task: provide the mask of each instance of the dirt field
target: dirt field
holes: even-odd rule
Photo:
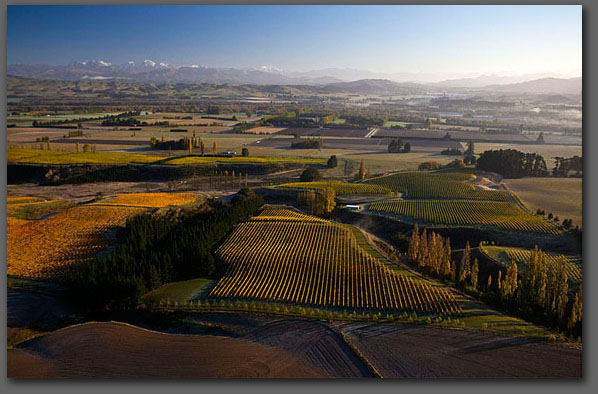
[[[388,151],[388,146],[391,140],[387,138],[324,138],[323,143],[323,149],[336,149],[357,150],[366,151],[363,153],[380,153]],[[411,152],[439,152],[447,148],[454,148],[463,149],[462,144],[457,141],[435,140],[409,139],[401,139],[405,143],[411,143]],[[264,147],[291,150],[290,146],[293,138],[273,138],[265,139],[259,143],[253,143],[252,146],[258,145]],[[299,151],[309,151],[305,149],[292,149]]]
[[[287,128],[277,134],[288,135],[311,136],[334,137],[351,137],[362,138],[366,136],[370,131],[366,128],[356,129],[346,128],[348,129],[338,128]]]
[[[118,322],[90,323],[70,327],[20,343],[8,351],[8,377],[166,377],[170,378],[229,377],[365,377],[377,373],[386,378],[466,378],[525,377],[570,378],[581,377],[581,349],[468,330],[455,330],[409,325],[353,323],[331,325],[315,321],[259,319],[232,314],[222,314],[187,320],[188,324],[204,325],[213,334],[181,335],[156,332]]]
[[[7,194],[13,196],[24,196],[33,195],[49,199],[63,198],[78,201],[84,201],[97,197],[97,193],[100,192],[104,195],[129,192],[146,192],[148,185],[151,192],[167,190],[167,182],[103,182],[101,183],[88,183],[80,185],[70,185],[68,184],[56,186],[45,186],[41,188],[35,184],[27,184],[7,185]]]
[[[383,377],[430,378],[486,378],[507,377],[548,378],[581,377],[581,351],[556,345],[539,343],[525,339],[499,336],[472,331],[443,329],[421,326],[352,324],[342,328],[359,350],[376,368]]]
[[[545,210],[547,215],[550,211],[561,220],[568,218],[572,218],[574,227],[576,225],[582,226],[582,178],[523,178],[521,179],[508,179],[504,181],[507,185],[522,201],[527,207],[533,210],[540,209]]]
[[[532,140],[526,136],[515,134],[487,134],[468,131],[436,130],[427,130],[417,129],[413,130],[401,129],[394,129],[380,128],[373,134],[377,137],[391,137],[398,138],[411,137],[424,138],[443,139],[447,132],[451,135],[452,140],[464,141],[475,140],[473,141],[504,142],[508,141],[513,143],[522,142],[531,142]]]
[[[291,331],[284,324],[281,330],[264,328],[259,335],[252,338],[231,338],[211,335],[201,336],[167,334],[143,329],[122,323],[110,322],[106,323],[90,323],[70,327],[27,341],[8,351],[8,377],[31,377],[38,378],[65,377],[90,378],[94,377],[111,378],[123,377],[138,378],[227,378],[287,377],[300,378],[337,377],[359,377],[364,375],[346,356],[341,346],[325,337],[331,335],[314,323],[307,323],[308,327],[293,325]],[[279,346],[269,346],[268,342]]]

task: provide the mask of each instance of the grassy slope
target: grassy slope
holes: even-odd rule
[[[193,300],[199,296],[202,290],[210,286],[214,281],[207,279],[199,278],[190,280],[177,282],[172,282],[164,285],[144,295],[142,299],[145,302],[156,304],[161,300],[165,301],[169,299],[172,303],[176,302],[181,304],[187,301]]]
[[[464,323],[464,328],[482,329],[508,335],[523,335],[538,338],[547,338],[552,332],[539,326],[534,325],[518,318],[512,317],[492,309],[480,302],[470,297],[457,292],[453,292],[464,311],[463,315],[458,319]],[[361,231],[350,225],[360,245],[369,253],[378,259],[387,263],[404,275],[420,277],[421,279],[437,286],[446,286],[436,281],[425,279],[419,274],[412,271],[399,264],[391,262],[369,243]]]
[[[49,214],[63,211],[75,205],[73,202],[64,200],[53,200],[55,201],[32,202],[16,204],[17,203],[9,204],[7,206],[7,214],[8,216],[26,220],[33,220],[38,219]]]
[[[550,211],[562,220],[566,218],[572,218],[574,225],[582,226],[582,178],[522,178],[520,179],[508,179],[504,181],[507,185],[521,200],[526,206],[532,210],[541,209],[545,210],[547,215]]]

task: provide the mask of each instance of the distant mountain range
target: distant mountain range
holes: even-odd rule
[[[473,78],[450,79],[438,82],[406,82],[418,78],[429,79],[430,75],[405,73],[381,74],[368,71],[351,69],[328,69],[305,72],[285,72],[269,64],[254,69],[222,68],[208,67],[200,65],[182,66],[174,66],[163,62],[159,63],[148,59],[138,64],[132,61],[118,65],[102,60],[72,62],[66,65],[22,64],[9,64],[7,70],[8,75],[30,78],[78,81],[79,80],[124,80],[134,82],[161,83],[198,83],[244,85],[268,85],[311,86],[320,93],[343,93],[389,95],[420,94],[428,92],[457,91],[490,91],[500,93],[567,94],[581,94],[582,78],[567,79],[548,77],[544,74],[537,74],[513,77],[490,75],[484,75]]]

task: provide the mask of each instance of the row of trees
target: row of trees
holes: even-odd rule
[[[576,292],[570,290],[566,267],[567,262],[564,258],[554,266],[549,265],[543,252],[535,247],[525,265],[526,269],[521,274],[516,263],[512,261],[503,278],[503,270],[499,269],[494,273],[488,274],[485,281],[480,281],[480,268],[477,258],[471,261],[472,252],[468,241],[458,262],[453,261],[450,239],[425,229],[421,232],[415,223],[407,248],[406,257],[418,269],[432,277],[453,283],[457,288],[470,290],[479,295],[486,301],[502,309],[532,321],[554,328],[574,337],[581,337],[582,309],[582,289]]]
[[[85,300],[85,305],[90,308],[137,306],[139,296],[168,282],[213,275],[218,267],[211,252],[218,241],[224,237],[236,223],[246,219],[262,205],[263,198],[249,189],[241,189],[234,197],[230,204],[214,199],[205,206],[179,214],[174,210],[166,214],[139,214],[128,221],[124,233],[125,240],[108,256],[96,259],[88,264],[77,267],[71,274],[68,283],[75,299]]]
[[[576,176],[580,176],[583,169],[583,162],[582,157],[576,155],[570,158],[555,157],[555,166],[552,171],[553,176],[558,177],[567,177],[570,171],[574,171]]]
[[[535,153],[524,153],[513,149],[488,150],[482,153],[477,160],[477,168],[483,170],[497,173],[507,178],[516,178],[528,176],[535,177],[540,177],[547,176],[548,172],[545,160],[542,156]]]
[[[411,150],[411,145],[408,141],[405,145],[401,139],[392,139],[389,144],[388,147],[388,152],[391,153],[409,153]]]
[[[199,137],[185,137],[178,140],[165,140],[163,135],[159,141],[156,137],[150,137],[150,145],[152,149],[163,150],[188,150],[189,154],[192,154],[194,149],[199,149],[201,155],[205,155],[207,152],[205,142]],[[218,149],[217,143],[215,140],[212,145],[212,154],[218,154]],[[249,156],[249,150],[246,148],[242,148],[242,156],[246,157]]]
[[[322,149],[323,145],[323,140],[324,139],[321,138],[317,139],[308,139],[304,140],[298,139],[300,140],[296,141],[291,142],[291,148],[296,149]]]
[[[334,209],[336,205],[335,199],[336,195],[335,190],[331,187],[326,187],[315,190],[300,191],[297,196],[297,202],[299,206],[310,209],[312,215],[323,216],[328,216]]]
[[[456,263],[452,258],[452,253],[449,237],[445,238],[432,231],[429,234],[425,228],[420,234],[418,225],[415,224],[408,246],[407,255],[408,260],[419,269],[431,276],[442,280],[454,282],[458,288],[473,287],[475,290],[478,286],[479,266],[477,258],[471,263],[471,250],[468,242],[464,250],[460,261]]]
[[[511,149],[492,150],[483,152],[477,160],[477,168],[482,170],[494,172],[508,178],[516,178],[528,176],[537,177],[542,177],[550,175],[543,157],[535,153],[525,153]],[[574,171],[576,176],[580,176],[583,169],[583,162],[582,157],[576,155],[570,158],[555,157],[555,166],[552,170],[552,175],[556,177],[567,177],[570,172]]]
[[[516,263],[512,262],[507,271],[504,280],[499,282],[499,293],[500,303],[508,311],[558,329],[577,337],[581,336],[582,306],[582,287],[575,293],[570,290],[566,266],[567,262],[564,257],[558,260],[558,264],[552,265],[547,264],[546,255],[536,246],[530,254],[529,258],[525,265],[525,270],[520,274]]]

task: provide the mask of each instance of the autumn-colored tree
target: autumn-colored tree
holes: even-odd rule
[[[192,154],[193,150],[192,142],[193,141],[189,140],[188,148],[189,154]]]
[[[410,240],[407,255],[408,258],[412,263],[416,261],[419,250],[419,228],[417,223],[415,223]]]
[[[464,249],[457,273],[457,284],[460,286],[464,286],[467,279],[470,273],[470,268],[471,250],[470,245],[468,240]]]
[[[575,296],[573,304],[571,310],[571,312],[568,323],[568,330],[573,331],[576,327],[582,320],[582,286],[580,286],[579,290]]]
[[[498,272],[498,276],[496,282],[497,289],[500,291],[502,284],[502,272],[500,269]]]
[[[200,145],[201,155],[203,156],[205,153],[205,144],[201,139],[200,141]]]
[[[318,194],[317,203],[317,213],[320,215],[327,215],[331,213],[336,205],[335,200],[336,195],[335,190],[331,187],[326,187],[319,190]]]
[[[215,140],[213,143],[213,154],[217,154],[218,150],[217,149],[217,143]]]
[[[507,270],[507,273],[504,279],[500,288],[500,292],[502,300],[510,301],[513,299],[517,290],[518,284],[517,277],[518,279],[518,268],[516,262],[513,261]]]
[[[365,164],[363,159],[362,158],[360,165],[359,173],[359,177],[361,180],[365,180],[366,176],[366,169]]]
[[[477,290],[478,283],[479,269],[479,265],[478,260],[479,259],[475,258],[471,268],[471,272],[470,281],[471,287],[475,290]]]
[[[417,256],[416,266],[421,267],[425,266],[428,252],[428,242],[427,231],[428,230],[424,229],[420,237],[419,243],[418,258]]]

